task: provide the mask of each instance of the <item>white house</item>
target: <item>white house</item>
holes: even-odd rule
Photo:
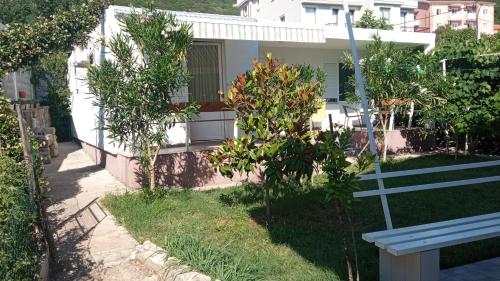
[[[329,25],[288,21],[283,22],[258,18],[182,12],[173,12],[179,20],[191,24],[195,42],[188,55],[188,67],[193,79],[188,89],[178,97],[178,101],[195,101],[202,105],[200,116],[188,124],[178,124],[169,133],[171,144],[179,144],[178,150],[183,150],[186,143],[191,144],[191,149],[200,143],[215,142],[236,136],[233,112],[224,111],[218,94],[218,90],[227,90],[236,76],[250,69],[254,58],[262,60],[269,52],[287,64],[306,64],[322,67],[327,73],[326,112],[333,115],[334,122],[344,123],[346,119],[342,106],[346,104],[344,100],[344,91],[348,74],[341,66],[341,59],[343,52],[349,51],[349,38],[347,30],[343,25],[333,26]],[[92,35],[91,43],[85,48],[76,48],[69,59],[69,82],[71,93],[71,105],[74,128],[74,137],[95,151],[103,158],[102,153],[113,155],[121,154],[128,155],[112,144],[106,137],[106,132],[95,130],[99,113],[98,108],[92,106],[86,81],[86,63],[98,64],[101,60],[110,56],[108,49],[101,44],[101,38],[110,39],[112,35],[121,31],[117,16],[131,12],[131,8],[111,5],[105,12],[99,25]],[[393,41],[402,46],[422,46],[428,49],[434,47],[435,35],[431,34],[394,31],[380,31],[365,29],[354,29],[358,49],[362,52],[364,47],[371,39],[372,34],[378,32],[384,41]],[[328,128],[327,117],[320,126]],[[204,186],[214,182],[201,182]],[[130,179],[122,180],[130,184]],[[248,1],[241,1],[243,6]]]
[[[238,0],[236,5],[240,10],[241,16],[274,21],[308,24],[322,25],[332,27],[345,26],[344,12],[342,5],[344,0]],[[365,10],[368,9],[373,10],[375,15],[386,20],[389,23],[393,25],[395,30],[413,32],[415,24],[414,13],[418,6],[418,0],[348,0],[350,12],[355,21],[359,20]]]

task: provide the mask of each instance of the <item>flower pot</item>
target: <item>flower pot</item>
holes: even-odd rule
[[[27,92],[23,91],[19,91],[19,98],[24,99],[28,97],[28,96]]]

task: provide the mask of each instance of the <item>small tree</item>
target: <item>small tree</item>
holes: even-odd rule
[[[183,106],[173,104],[172,98],[188,85],[190,78],[185,63],[187,51],[192,41],[192,37],[189,25],[177,23],[174,15],[152,10],[146,12],[130,14],[121,19],[124,31],[128,34],[119,34],[114,36],[108,46],[115,58],[102,61],[99,66],[90,68],[88,76],[91,95],[95,97],[95,105],[102,107],[104,119],[100,127],[109,132],[110,138],[129,149],[139,152],[140,158],[140,163],[147,175],[150,188],[154,188],[156,183],[155,165],[161,146],[168,142],[167,130],[176,124],[176,120],[187,120],[197,113],[198,106],[194,104]]]
[[[367,8],[363,14],[360,19],[360,20],[355,23],[354,22],[354,26],[358,28],[375,29],[388,30],[392,30],[393,26],[388,23],[387,19],[381,18],[376,18],[374,15],[372,10],[368,9]]]
[[[270,220],[270,188],[274,187],[285,176],[293,176],[298,179],[311,176],[313,172],[314,152],[314,147],[312,143],[312,134],[308,127],[310,118],[320,107],[323,89],[324,73],[319,70],[314,70],[308,66],[289,66],[285,64],[281,65],[279,60],[271,58],[270,53],[261,64],[254,60],[254,70],[237,77],[225,98],[225,105],[236,112],[236,119],[237,125],[242,134],[236,139],[229,139],[216,151],[211,156],[211,162],[225,176],[232,177],[234,171],[241,173],[253,172],[258,165],[264,166],[265,181],[263,185],[265,190],[266,219]]]
[[[317,157],[322,170],[327,177],[327,181],[325,185],[326,195],[326,201],[332,203],[336,211],[337,222],[342,236],[344,258],[346,262],[349,281],[354,281],[350,242],[347,233],[352,230],[352,223],[348,212],[354,202],[353,192],[359,189],[359,183],[357,173],[349,170],[351,163],[347,159],[346,151],[351,147],[353,130],[335,125],[335,129],[333,129],[329,132],[324,132],[319,136],[317,145],[318,149]],[[358,159],[357,163],[359,172],[363,171],[369,163],[368,158],[370,154],[362,154]],[[356,279],[359,280],[359,269],[357,266],[357,258],[355,244],[354,245],[354,258],[356,265]],[[350,226],[351,230],[347,228]]]
[[[388,143],[387,138],[388,124],[392,114],[413,102],[423,104],[428,103],[434,100],[430,92],[425,91],[419,82],[422,78],[420,77],[426,73],[418,63],[418,57],[419,51],[411,49],[398,49],[393,42],[383,42],[377,34],[373,36],[374,41],[366,46],[366,55],[362,63],[361,68],[365,79],[366,87],[366,93],[368,100],[372,101],[372,108],[376,114],[377,120],[382,130],[383,138],[383,148],[382,152],[384,161],[386,160]],[[353,58],[347,53],[343,59],[347,67],[354,70]],[[359,102],[359,97],[354,91],[348,94],[348,99],[354,102]],[[351,77],[350,82],[355,89],[355,78]]]

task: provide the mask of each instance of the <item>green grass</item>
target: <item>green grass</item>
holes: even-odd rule
[[[148,239],[167,248],[170,253],[203,272],[215,277],[224,276],[223,280],[267,280],[271,281],[336,280],[345,280],[346,274],[338,228],[335,223],[335,214],[332,207],[324,202],[324,193],[321,187],[322,178],[318,177],[316,188],[309,192],[286,193],[273,200],[273,221],[267,227],[264,221],[264,210],[261,196],[256,185],[205,192],[176,191],[157,196],[146,197],[142,194],[108,195],[103,203],[121,223],[140,241]],[[417,192],[388,196],[395,227],[407,226],[500,211],[500,183]],[[375,246],[361,240],[361,233],[384,229],[385,225],[379,199],[375,197],[357,201],[352,211],[362,280],[378,280],[378,252]],[[441,262],[444,268],[463,264],[500,255],[499,239],[490,239],[483,241],[442,249]],[[476,177],[500,174],[500,167],[486,169],[425,175],[385,181],[387,187]],[[383,170],[387,171],[463,163],[485,160],[477,157],[460,157],[457,161],[451,156],[437,155],[384,164]],[[374,188],[376,183],[368,183],[366,188]],[[248,273],[259,277],[255,279],[247,278]]]
[[[154,6],[158,8],[176,11],[181,11],[198,12],[220,14],[235,15],[239,15],[239,10],[232,5],[236,3],[236,0],[201,0],[203,1],[195,0],[154,0]],[[114,3],[116,5],[140,7],[148,7],[149,0],[115,0]]]

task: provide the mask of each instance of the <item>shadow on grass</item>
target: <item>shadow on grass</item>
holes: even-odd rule
[[[265,209],[262,205],[262,188],[253,185],[221,195],[219,199],[223,204],[231,206],[238,205],[247,206],[249,214],[253,220],[267,230],[272,243],[288,246],[304,258],[318,267],[338,273],[342,279],[346,279],[346,267],[342,252],[342,242],[334,208],[324,200],[325,192],[319,187],[310,191],[303,190],[295,190],[291,192],[281,191],[273,196],[272,204],[272,221],[267,225],[265,218]],[[500,211],[500,182],[463,187],[423,191],[389,196],[389,202],[395,227],[401,227],[434,222]],[[351,212],[354,234],[357,246],[359,266],[362,280],[378,280],[378,248],[361,240],[362,233],[386,229],[379,197],[374,197],[359,200],[355,203]],[[446,268],[456,266],[494,257],[500,256],[500,237],[442,249],[441,254],[441,267]],[[387,187],[392,187],[495,175],[500,174],[500,167],[487,168],[449,173],[431,174],[424,177],[420,176],[386,180]],[[432,156],[387,163],[383,166],[384,171],[419,168],[491,160],[477,157],[461,157],[456,161],[453,156],[443,155]],[[367,183],[364,189],[373,189],[377,184]]]

